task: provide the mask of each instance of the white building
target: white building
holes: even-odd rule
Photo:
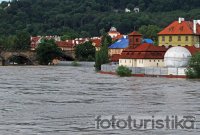
[[[177,46],[179,47],[173,47],[169,49],[166,53],[164,57],[165,66],[168,67],[174,67],[172,68],[176,67],[174,68],[187,67],[188,65],[188,63],[192,55],[189,50],[184,47],[183,47]]]

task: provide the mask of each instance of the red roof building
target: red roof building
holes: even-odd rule
[[[200,48],[196,48],[195,46],[184,46],[185,48],[189,50],[192,55],[196,54],[196,53],[200,52]]]
[[[155,46],[151,44],[146,43],[139,45],[137,48],[133,49],[125,49],[122,53],[121,58],[124,59],[164,59],[165,52],[168,50],[164,47],[156,46]]]
[[[165,47],[155,46],[151,44],[145,43],[140,45],[135,48],[130,48],[126,49],[123,51],[119,60],[119,65],[121,65],[129,67],[164,67],[164,56],[167,50]]]
[[[129,48],[135,48],[141,44],[142,40],[142,34],[139,33],[135,31],[134,31],[128,35],[129,43]]]
[[[73,40],[69,40],[67,41],[58,41],[56,42],[57,46],[63,50],[64,51],[73,51],[75,46],[75,43],[74,45]]]
[[[113,41],[117,40],[115,39],[118,38],[121,36],[121,32],[120,34],[115,27],[111,27],[110,32],[109,30],[108,34],[112,39]]]
[[[187,21],[186,22],[184,18],[179,18],[179,20],[177,21],[172,22],[171,24],[158,33],[159,46],[163,46],[161,45],[168,46],[183,46],[196,45],[200,46],[200,20]]]

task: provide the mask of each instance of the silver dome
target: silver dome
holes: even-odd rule
[[[183,47],[177,46],[179,47],[173,47],[169,49],[166,53],[164,57],[165,66],[168,67],[174,67],[178,68],[179,67],[187,67],[189,61],[192,55],[191,54],[189,50]]]

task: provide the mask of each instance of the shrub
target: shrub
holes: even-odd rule
[[[186,74],[188,78],[200,78],[200,53],[195,53],[197,54],[193,55],[191,59],[190,58],[189,67],[187,69]]]
[[[132,71],[127,67],[123,66],[119,66],[117,70],[116,71],[116,72],[120,77],[124,77],[131,76]]]
[[[71,65],[76,67],[81,65],[76,61],[73,61],[71,64]]]
[[[187,68],[186,73],[187,77],[192,79],[193,78],[197,78],[198,76],[196,72],[191,68]]]

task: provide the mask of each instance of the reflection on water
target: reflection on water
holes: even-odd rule
[[[135,134],[140,135],[153,135],[157,134],[168,135],[198,135],[200,130],[184,131],[170,130],[172,131],[158,130],[141,131],[119,130],[100,131],[95,129],[94,120],[96,115],[102,115],[106,116],[111,115],[125,115],[139,116],[143,115],[150,116],[169,115],[173,114],[178,115],[193,115],[199,118],[200,110],[200,82],[184,80],[159,78],[120,78],[116,76],[104,75],[95,73],[92,68],[70,67],[50,67],[0,67],[0,74],[0,134],[3,135],[101,135],[105,134],[120,135],[131,135]]]

